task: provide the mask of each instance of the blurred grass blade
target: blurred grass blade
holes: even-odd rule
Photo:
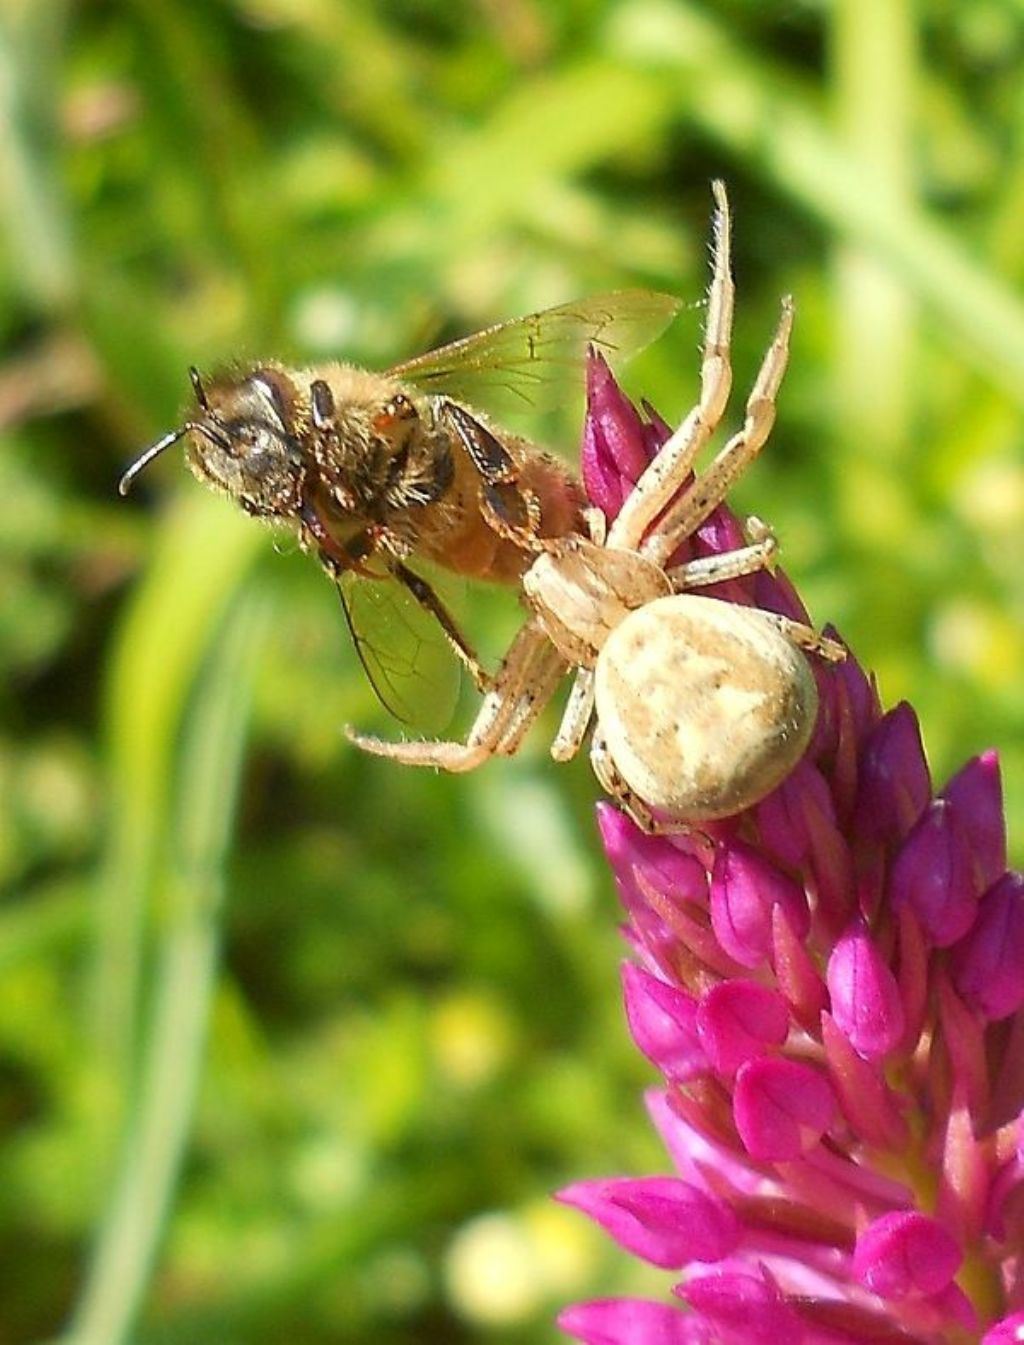
[[[14,4],[6,0],[0,4],[0,218],[14,265],[9,269],[26,299],[41,310],[64,309],[72,302],[74,275],[67,228],[66,206],[56,166],[57,129],[54,123],[56,110],[50,96],[54,86],[57,61],[62,47],[67,6],[63,0],[38,0],[34,5]]]
[[[151,1027],[147,1035],[138,1101],[131,1117],[110,1205],[97,1242],[92,1266],[68,1336],[77,1345],[115,1345],[125,1338],[143,1294],[186,1145],[196,1086],[201,1070],[210,1001],[214,985],[223,876],[245,746],[251,682],[265,628],[263,605],[250,596],[234,608],[202,679],[194,705],[186,719],[175,803],[176,820],[162,877],[160,897],[163,916]]]
[[[105,868],[101,884],[94,989],[97,1042],[104,1082],[116,1109],[129,1094],[139,1012],[138,1000],[148,901],[166,872],[170,797],[182,718],[201,665],[223,619],[225,608],[262,541],[259,532],[213,497],[194,491],[164,525],[149,571],[137,589],[114,652],[109,685],[108,710],[112,812]]]

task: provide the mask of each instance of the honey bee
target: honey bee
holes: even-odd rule
[[[400,719],[411,718],[403,682],[417,668],[424,624],[407,614],[425,613],[482,689],[491,683],[477,656],[422,567],[424,563],[470,579],[517,585],[546,540],[586,533],[583,490],[566,464],[493,422],[478,406],[549,405],[592,347],[613,358],[635,353],[662,332],[682,306],[674,296],[643,290],[625,290],[567,304],[494,326],[378,373],[337,361],[296,369],[271,360],[208,378],[189,370],[196,405],[181,425],[160,438],[135,459],[119,481],[121,495],[154,459],[183,438],[192,473],[254,516],[290,526],[336,584],[358,656],[380,701]],[[396,589],[405,592],[403,604],[392,599]]]

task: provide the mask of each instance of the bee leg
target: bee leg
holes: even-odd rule
[[[520,485],[518,464],[500,439],[463,407],[453,402],[443,401],[439,414],[467,453],[481,479],[483,514],[489,525],[501,536],[527,550],[535,551],[543,549],[539,534],[541,520],[539,502],[534,492]]]
[[[493,686],[493,679],[483,668],[476,654],[465,638],[455,621],[437,594],[427,581],[399,561],[395,561],[392,566],[392,572],[397,580],[405,587],[416,601],[437,621],[450,645],[471,675],[478,690],[485,692]]]

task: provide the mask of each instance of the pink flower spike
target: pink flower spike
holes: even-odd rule
[[[795,1061],[761,1058],[744,1064],[737,1073],[733,1097],[733,1115],[739,1133],[748,1152],[758,1160],[789,1161],[797,1159],[814,1147],[831,1124],[836,1111],[834,1094],[827,1080],[813,1068]]]
[[[826,980],[831,997],[833,1019],[858,1053],[870,1061],[882,1058],[898,1044],[904,1032],[904,1016],[897,982],[862,921],[857,920],[841,937],[829,957]]]
[[[655,1177],[643,1179],[619,1178],[579,1182],[558,1192],[557,1199],[586,1213],[627,1250],[664,1269],[678,1269],[690,1261],[715,1262],[729,1254],[739,1241],[740,1227],[736,1216],[722,1201],[677,1178]]]
[[[731,1076],[746,1061],[765,1054],[767,1048],[781,1046],[789,1033],[789,1013],[785,1000],[775,991],[752,981],[735,979],[714,986],[701,998],[696,1013],[696,1027],[699,1039],[713,1067],[723,1076]]]
[[[669,1080],[684,1081],[709,1071],[710,1065],[698,1037],[696,1021],[697,1003],[692,996],[631,963],[625,963],[622,968],[625,1007],[631,1035],[639,1049]]]
[[[809,912],[805,893],[754,849],[738,842],[720,847],[712,874],[710,902],[712,927],[721,947],[742,966],[755,968],[767,961],[773,949],[772,913],[776,904],[781,906],[798,937],[804,937],[809,926]]]
[[[953,982],[962,997],[990,1020],[999,1020],[1019,1010],[1024,1004],[1024,876],[1011,871],[992,887],[981,900],[973,928],[953,950],[951,956],[951,973]]]
[[[675,1314],[655,1304],[616,1299],[569,1309],[561,1323],[590,1345],[980,1345],[1024,1345],[1024,874],[1008,873],[998,760],[989,752],[968,763],[941,792],[933,791],[916,715],[906,703],[884,715],[876,684],[848,649],[844,663],[807,654],[819,691],[819,714],[803,758],[777,787],[747,811],[708,823],[680,817],[678,831],[648,836],[610,803],[598,806],[601,831],[627,917],[625,936],[640,965],[622,972],[627,1015],[636,1043],[664,1074],[667,1086],[647,1091],[647,1111],[669,1155],[673,1176],[581,1183],[567,1194],[643,1260],[672,1268],[693,1311]],[[668,429],[649,409],[629,413],[605,366],[592,360],[587,482],[611,517]],[[816,624],[787,576],[775,569],[721,582],[709,596]],[[719,503],[679,550],[680,561],[735,549],[744,535],[728,503]]]
[[[937,1220],[915,1211],[885,1213],[862,1232],[857,1241],[853,1262],[855,1276],[872,1292],[883,1298],[898,1300],[914,1296],[930,1297],[943,1291],[953,1279],[962,1261],[961,1250],[952,1236]]]
[[[998,754],[991,750],[971,759],[949,782],[941,795],[950,803],[967,837],[977,870],[978,891],[984,891],[1005,872],[1007,863],[1006,830]]]
[[[569,1307],[559,1314],[557,1324],[562,1331],[589,1345],[715,1345],[711,1333],[694,1316],[662,1303],[639,1299],[620,1298],[591,1301]]]
[[[958,820],[955,806],[946,799],[937,799],[927,808],[897,852],[889,877],[888,894],[895,910],[906,904],[915,912],[923,929],[937,947],[949,947],[965,934],[973,922],[981,889],[977,884],[975,860],[964,828]]]
[[[897,840],[908,831],[929,801],[931,793],[930,776],[924,753],[917,716],[907,703],[903,702],[887,713],[869,733],[861,753],[861,770],[857,806],[858,830],[867,838],[890,841]]]

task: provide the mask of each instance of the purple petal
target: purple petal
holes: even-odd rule
[[[693,1279],[676,1290],[696,1311],[725,1333],[724,1340],[769,1345],[797,1345],[805,1336],[799,1319],[773,1285],[756,1276],[725,1272]]]
[[[978,872],[978,891],[984,891],[1005,872],[1007,863],[1006,844],[1006,830],[998,756],[996,752],[990,750],[971,760],[950,780],[943,792],[965,832]]]
[[[834,1021],[858,1053],[870,1060],[882,1058],[896,1047],[904,1032],[904,1018],[898,983],[863,922],[858,919],[841,937],[829,957],[826,978],[831,998]]]
[[[973,922],[981,889],[977,886],[975,861],[965,829],[958,820],[954,803],[945,799],[936,799],[926,810],[904,841],[893,862],[888,885],[889,898],[895,909],[906,904],[915,912],[923,928],[937,947],[949,947],[965,934]]]
[[[588,1345],[715,1345],[712,1333],[693,1316],[662,1303],[639,1299],[620,1298],[597,1300],[571,1306],[558,1315],[557,1324],[561,1330]]]
[[[637,1047],[671,1080],[684,1081],[709,1070],[709,1063],[697,1035],[695,998],[630,963],[625,963],[622,970],[626,1014],[630,1030]]]
[[[1024,1311],[1013,1313],[1003,1318],[992,1326],[981,1339],[981,1345],[1019,1345],[1024,1339]]]
[[[557,1199],[586,1213],[627,1250],[664,1269],[679,1269],[691,1261],[716,1262],[733,1251],[739,1239],[740,1227],[736,1217],[725,1203],[677,1177],[655,1177],[643,1179],[620,1178],[579,1182],[558,1192]]]
[[[711,891],[711,922],[722,949],[743,966],[753,968],[767,962],[773,950],[773,909],[779,905],[799,937],[804,937],[809,927],[809,914],[805,893],[754,849],[736,841],[719,849],[712,876]]]
[[[775,991],[752,981],[735,979],[714,986],[702,996],[696,1012],[696,1026],[700,1041],[715,1069],[724,1076],[732,1076],[744,1062],[765,1054],[767,1047],[783,1045],[788,1034],[789,1014],[785,999]]]
[[[950,964],[953,983],[966,1001],[990,1020],[999,1020],[1017,1011],[1024,1003],[1024,875],[1011,871],[992,887],[980,901],[977,916],[971,930],[952,951]]]
[[[935,1219],[915,1211],[885,1213],[858,1236],[853,1262],[855,1274],[868,1289],[883,1298],[898,1300],[913,1296],[932,1296],[944,1290],[959,1269],[962,1257],[958,1244],[946,1228]]]
[[[835,1097],[827,1080],[814,1068],[796,1061],[762,1058],[746,1063],[737,1073],[733,1098],[733,1113],[737,1129],[748,1152],[756,1159],[782,1161],[797,1159],[814,1147],[831,1124],[835,1114]]]
[[[587,364],[587,408],[581,456],[581,470],[587,495],[610,519],[616,515],[626,494],[639,478],[649,461],[643,422],[630,401],[622,393],[602,356],[591,352]]]
[[[857,828],[867,839],[896,840],[908,831],[929,801],[931,794],[930,776],[924,754],[917,717],[912,708],[905,701],[887,713],[869,733],[862,749],[857,807]]]

